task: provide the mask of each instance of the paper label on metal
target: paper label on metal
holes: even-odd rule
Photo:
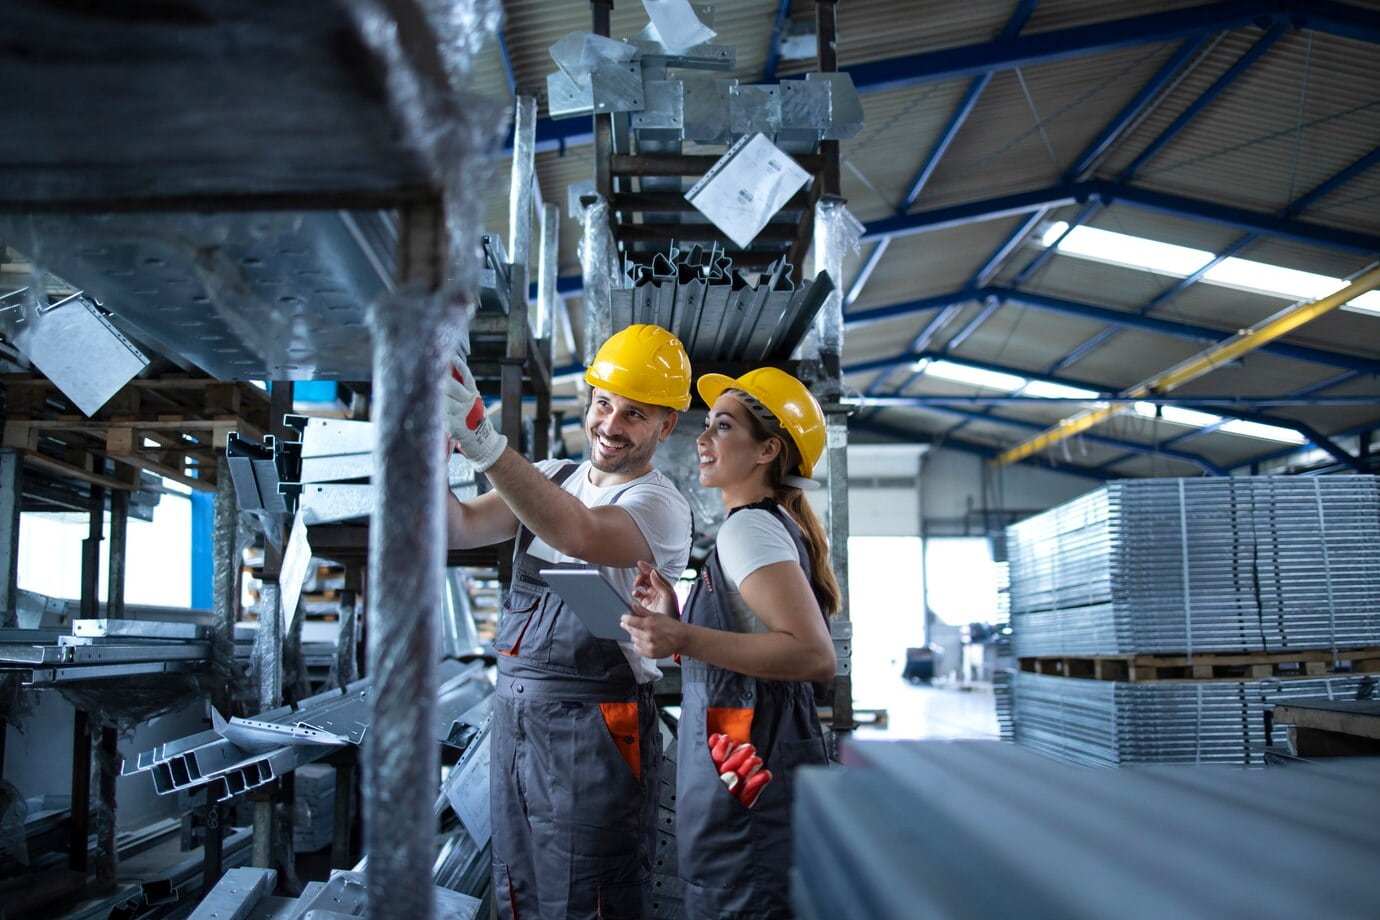
[[[735,143],[685,195],[686,199],[740,247],[746,248],[771,218],[810,178],[809,174],[761,133],[746,136]]]
[[[445,792],[449,803],[476,843],[481,848],[489,842],[492,833],[491,824],[489,786],[490,752],[490,735],[486,732],[476,748],[453,769],[460,771],[455,778],[448,777],[445,784]]]

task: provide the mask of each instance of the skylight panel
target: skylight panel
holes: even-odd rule
[[[1055,246],[1060,254],[1183,278],[1200,270],[1216,257],[1210,252],[1116,232],[1081,226],[1070,229],[1066,221],[1051,223],[1041,237],[1042,246]],[[1252,260],[1230,257],[1207,269],[1201,278],[1202,282],[1293,300],[1312,301],[1331,294],[1346,286],[1347,280]],[[1341,309],[1380,316],[1380,291],[1370,291],[1343,305]]]
[[[1207,251],[1079,225],[1058,243],[1057,252],[1116,265],[1183,277],[1198,271],[1213,258],[1213,254]],[[1045,233],[1043,240],[1045,246],[1053,244],[1068,228],[1067,222],[1056,222]]]
[[[1154,402],[1138,401],[1133,404],[1133,410],[1136,414],[1149,418],[1159,417],[1167,421],[1192,427],[1204,427],[1222,422],[1221,417],[1210,413],[1170,405],[1158,406]]]
[[[1095,391],[1051,382],[1039,381],[1030,381],[1022,391],[1022,395],[1041,397],[1079,399],[1098,399],[1101,395]]]
[[[1302,444],[1307,443],[1307,438],[1295,430],[1257,422],[1237,419],[1226,422],[1219,430],[1239,435],[1260,439],[1292,444]]]
[[[955,382],[1010,392],[1026,385],[1031,382],[1017,375],[991,371],[943,360],[933,360],[923,370],[923,374]]]

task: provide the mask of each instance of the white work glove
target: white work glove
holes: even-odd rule
[[[480,473],[488,470],[497,460],[507,445],[507,438],[496,431],[488,418],[473,375],[464,361],[457,357],[446,379],[446,422],[448,433],[457,443],[461,452]]]

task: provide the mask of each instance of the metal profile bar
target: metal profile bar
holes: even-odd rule
[[[1281,38],[1289,27],[1286,23],[1276,23],[1206,90],[1185,109],[1177,118],[1146,146],[1120,174],[1120,181],[1128,181],[1152,158],[1223,92]]]
[[[1124,395],[1132,399],[1149,394],[1164,393],[1208,373],[1222,364],[1259,348],[1380,285],[1380,267],[1367,271],[1336,293],[1314,301],[1288,308],[1162,373],[1128,389]],[[997,465],[1003,465],[1044,449],[1086,431],[1122,410],[1115,406],[1085,411],[1067,419],[1036,437],[1005,452],[993,462]]]

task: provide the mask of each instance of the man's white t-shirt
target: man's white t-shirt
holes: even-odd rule
[[[688,561],[691,538],[691,512],[687,501],[667,477],[655,469],[637,479],[607,487],[596,486],[588,479],[592,464],[584,460],[561,486],[588,507],[607,505],[616,497],[616,505],[633,517],[652,553],[651,563],[673,584],[682,577]],[[638,655],[629,641],[618,643],[640,684],[657,679],[661,673],[655,662]],[[638,569],[599,566],[600,571],[625,599],[630,599]],[[585,561],[558,552],[536,535],[527,551],[535,557],[554,563],[577,563]],[[534,464],[548,479],[569,460],[549,459]]]
[[[727,583],[727,595],[739,630],[745,632],[767,632],[766,628],[742,599],[739,586],[752,573],[765,566],[785,561],[799,562],[799,555],[792,537],[775,513],[761,508],[746,508],[729,515],[721,526],[716,539],[716,547]]]

